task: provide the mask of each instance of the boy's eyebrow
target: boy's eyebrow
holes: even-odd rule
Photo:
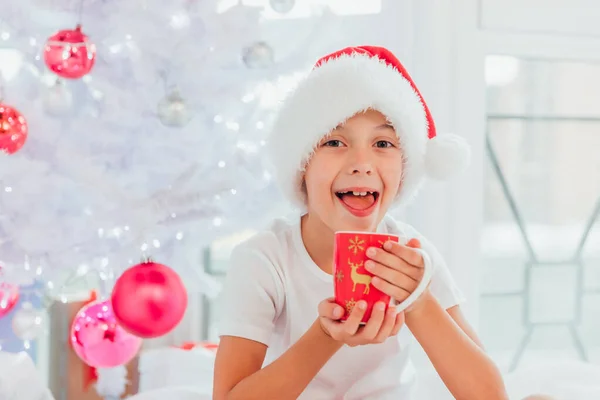
[[[394,130],[395,129],[393,125],[390,123],[383,123],[385,124],[381,124],[375,127],[375,130],[379,130],[390,129]],[[341,123],[337,125],[332,131],[337,130],[341,130],[345,128],[345,124],[343,123]]]
[[[393,125],[389,123],[384,123],[386,124],[382,124],[376,127],[377,130],[386,129],[394,129],[394,127]]]

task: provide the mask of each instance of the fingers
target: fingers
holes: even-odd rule
[[[336,303],[332,297],[319,303],[318,310],[321,322],[327,334],[336,340],[353,347],[355,346],[373,343],[382,343],[390,336],[396,335],[404,323],[403,313],[398,314],[394,307],[386,307],[386,303],[380,302],[376,303],[373,309],[370,317],[366,324],[360,324],[368,306],[364,300],[360,300],[352,310],[346,321],[338,321],[344,312],[343,308]]]
[[[399,257],[387,251],[373,247],[367,249],[366,255],[370,259],[365,262],[365,267],[367,267],[371,259],[372,260],[384,265],[390,266],[390,267],[399,265],[403,260],[399,259]]]
[[[411,278],[405,275],[396,272],[399,277],[395,279],[397,283],[391,283],[383,279],[378,276],[374,276],[371,282],[374,287],[378,289],[382,292],[386,294],[399,301],[401,301],[407,297],[413,292],[418,283]]]
[[[409,240],[406,245],[408,247],[417,248],[421,248],[421,244],[419,240],[415,238],[413,238]]]
[[[401,312],[396,314],[395,319],[395,323],[391,333],[392,336],[397,335],[404,324],[405,322],[405,312]]]
[[[397,317],[397,313],[394,307],[388,307],[387,312],[386,310],[384,320],[382,325],[374,340],[374,342],[378,343],[382,343],[389,337],[398,333],[399,332],[393,333],[395,328],[395,324]]]
[[[384,245],[384,250],[402,259],[406,262],[414,266],[418,267],[422,267],[423,263],[423,259],[421,253],[417,251],[410,247],[402,245],[396,242],[391,241],[387,241]],[[412,243],[414,244],[414,240]]]
[[[382,302],[377,302],[374,306],[370,317],[366,325],[361,332],[360,336],[367,341],[374,341],[383,326],[386,315],[386,304]]]
[[[404,262],[396,257],[396,266],[373,260],[369,260],[365,262],[365,269],[375,275],[389,282],[396,283],[396,279],[398,276],[405,275],[418,283],[424,274],[423,268],[416,267]],[[396,256],[390,255],[392,257]]]
[[[420,252],[407,248],[406,249],[407,251],[417,253],[417,257],[420,265],[414,265],[395,254],[384,250],[372,247],[367,250],[367,255],[370,259],[365,262],[365,268],[376,275],[377,273],[372,269],[376,267],[373,262],[375,262],[404,273],[416,280],[420,280],[423,274],[423,258]],[[385,280],[390,280],[384,277]]]
[[[320,317],[328,318],[334,320],[338,320],[342,317],[344,313],[344,309],[334,301],[334,298],[329,298],[319,303],[318,308],[318,312]]]
[[[344,328],[344,332],[347,336],[351,336],[356,334],[358,330],[361,326],[361,321],[364,315],[367,305],[364,300],[359,300],[353,308],[347,320],[343,324]]]

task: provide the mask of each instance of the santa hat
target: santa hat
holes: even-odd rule
[[[454,176],[468,165],[471,149],[461,137],[447,134],[438,136],[432,116],[417,87],[399,60],[386,48],[371,46],[361,46],[344,48],[319,59],[314,68],[285,101],[276,119],[268,143],[277,178],[285,195],[294,203],[302,208],[306,207],[306,194],[302,188],[303,176],[306,166],[319,142],[340,124],[360,112],[372,109],[381,112],[394,127],[402,148],[404,157],[404,175],[396,202],[405,203],[414,196],[425,177],[441,180]]]

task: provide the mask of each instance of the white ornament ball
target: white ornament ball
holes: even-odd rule
[[[58,80],[54,85],[50,87],[44,92],[42,100],[45,111],[52,116],[63,116],[71,110],[73,102],[72,94],[62,81]]]
[[[12,320],[12,330],[19,339],[24,340],[34,340],[41,336],[46,327],[47,315],[44,310],[36,309],[33,306],[31,302],[24,302],[19,310],[14,313]]]
[[[172,92],[159,102],[157,110],[158,116],[163,125],[170,127],[184,127],[191,119],[191,113],[185,101],[178,90],[173,90]]]
[[[248,68],[254,69],[267,68],[274,63],[274,51],[267,43],[263,41],[259,41],[249,46],[244,49],[242,58],[245,64]]]
[[[289,12],[294,8],[295,4],[295,0],[270,0],[270,5],[273,10],[279,13],[284,14]]]

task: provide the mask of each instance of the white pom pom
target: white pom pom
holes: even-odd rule
[[[96,389],[97,393],[107,399],[118,399],[125,392],[127,383],[127,371],[124,365],[112,368],[97,368],[98,378],[96,385]]]
[[[460,173],[469,165],[471,152],[470,147],[464,139],[456,135],[446,134],[447,135],[436,136],[428,141],[425,159],[425,167],[427,175],[431,178],[439,180],[444,180],[452,177]]]

